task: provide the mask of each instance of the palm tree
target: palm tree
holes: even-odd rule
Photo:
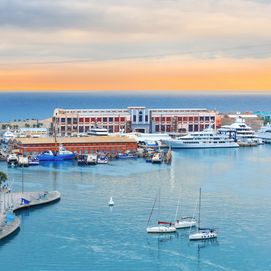
[[[3,172],[0,171],[0,187],[4,181],[5,182],[8,178],[7,175]]]

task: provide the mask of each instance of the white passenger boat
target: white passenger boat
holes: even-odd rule
[[[114,206],[114,202],[112,197],[110,197],[110,199],[108,203],[109,206]]]
[[[88,135],[99,136],[107,136],[109,135],[107,129],[100,127],[92,127],[87,133]]]
[[[199,210],[198,227],[197,232],[196,232],[189,234],[189,240],[193,241],[202,240],[212,239],[217,238],[217,233],[215,229],[211,228],[201,228],[200,225],[200,221],[201,203],[201,189],[200,187],[199,198]]]
[[[258,139],[262,140],[263,142],[264,143],[271,144],[271,127],[270,123],[267,123],[266,126],[261,127],[261,128],[257,133],[256,135]]]
[[[215,132],[211,127],[207,128],[201,132],[195,132],[179,137],[176,139],[164,140],[163,143],[167,145],[173,149],[184,149],[205,148],[235,148],[240,146],[232,139],[225,135],[220,134]]]
[[[243,146],[256,146],[262,143],[262,141],[258,139],[255,133],[256,132],[251,129],[251,127],[246,124],[244,119],[240,116],[237,116],[235,122],[230,125],[225,125],[223,126],[218,130],[220,134],[236,139],[237,143],[238,143]]]

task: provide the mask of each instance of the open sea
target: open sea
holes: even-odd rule
[[[48,190],[59,190],[62,194],[62,199],[57,203],[42,207],[17,212],[22,222],[20,231],[7,239],[0,242],[0,270],[15,271],[21,270],[34,271],[92,270],[125,271],[129,270],[168,271],[174,270],[187,271],[271,271],[271,229],[271,201],[270,197],[271,185],[271,145],[263,145],[255,148],[196,150],[179,150],[173,152],[173,160],[171,165],[154,165],[147,163],[142,159],[121,161],[115,160],[106,165],[78,167],[76,162],[70,161],[56,163],[44,162],[39,166],[22,169],[18,168],[7,168],[6,162],[0,162],[0,170],[7,173],[11,182],[14,180],[14,191],[20,191],[23,174],[25,190],[31,191]],[[271,96],[234,96],[195,96],[183,95],[177,96],[125,95],[55,94],[51,93],[33,94],[12,94],[2,93],[0,97],[1,102],[0,113],[0,120],[24,118],[43,118],[50,117],[54,107],[95,108],[125,107],[131,105],[145,105],[151,107],[200,107],[215,108],[221,111],[270,110]],[[189,230],[178,230],[177,234],[161,235],[147,235],[146,230],[147,222],[158,190],[161,190],[160,209],[156,205],[150,224],[154,225],[157,219],[166,220],[174,220],[180,188],[182,193],[180,216],[193,215],[200,186],[202,190],[202,226],[215,226],[218,230],[218,239],[211,241],[189,242],[188,238]],[[112,209],[106,205],[112,195],[116,205]]]

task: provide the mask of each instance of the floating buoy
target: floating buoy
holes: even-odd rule
[[[114,202],[111,196],[110,199],[108,203],[109,206],[114,206]]]

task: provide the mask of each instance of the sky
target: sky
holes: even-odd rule
[[[22,91],[101,90],[121,90],[202,91],[271,91],[271,0],[95,0],[0,0],[0,91]]]

